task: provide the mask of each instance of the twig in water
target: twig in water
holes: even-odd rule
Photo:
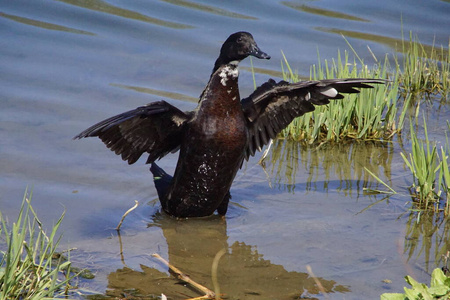
[[[327,299],[329,299],[328,295],[325,290],[323,286],[316,276],[314,274],[310,265],[307,265],[306,268],[308,273],[313,279],[318,287],[320,291],[324,296]]]
[[[158,254],[156,253],[155,253],[151,255],[160,261],[167,266],[168,266],[171,271],[175,274],[178,279],[183,281],[191,285],[198,290],[204,293],[206,295],[199,297],[190,299],[217,299],[215,293],[209,289],[201,285],[194,281],[187,275],[181,272],[179,269],[172,265]]]
[[[119,231],[122,224],[126,216],[132,211],[137,208],[137,207],[139,203],[136,199],[135,201],[135,205],[131,208],[125,212],[121,219],[121,220],[116,228],[117,231]]]
[[[217,253],[213,261],[212,266],[212,278],[215,294],[215,300],[219,300],[220,299],[219,294],[220,296],[220,289],[217,278],[217,274],[218,264],[222,256],[226,253],[226,249],[224,248],[217,252]]]
[[[265,151],[264,151],[262,156],[258,162],[260,165],[264,165],[264,161],[270,150],[272,145],[273,145],[273,140],[271,139]]]
[[[123,245],[121,237],[120,230],[117,230],[118,236],[119,247],[120,253],[121,261],[125,267],[127,267],[125,261],[123,251]]]

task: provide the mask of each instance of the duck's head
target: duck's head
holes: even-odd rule
[[[220,52],[220,54],[215,64],[214,71],[218,69],[221,65],[232,64],[236,65],[241,61],[247,57],[252,56],[256,57],[260,59],[270,59],[269,55],[261,50],[258,46],[254,40],[252,35],[247,32],[236,32],[229,36],[222,46]]]

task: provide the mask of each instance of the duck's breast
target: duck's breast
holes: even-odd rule
[[[243,161],[248,140],[248,132],[245,119],[242,111],[236,77],[231,74],[230,76],[212,78],[201,100],[195,116],[190,122],[183,138],[179,159],[174,177],[172,188],[168,196],[173,206],[170,210],[187,210],[205,215],[212,214],[229,191],[233,180]]]

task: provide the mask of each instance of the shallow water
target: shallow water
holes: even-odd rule
[[[253,60],[257,84],[280,76],[281,49],[292,67],[307,77],[310,65],[316,64],[318,50],[322,59],[337,57],[337,50],[350,50],[341,32],[369,66],[373,61],[372,52],[379,58],[394,51],[404,32],[413,31],[425,45],[448,45],[450,22],[448,1],[381,1],[376,2],[328,1],[255,1],[243,3],[236,1],[109,1],[46,0],[42,1],[2,1],[0,12],[0,210],[11,221],[16,217],[25,188],[33,189],[32,204],[40,217],[48,227],[66,210],[62,228],[62,248],[76,248],[71,255],[77,266],[91,268],[96,274],[96,279],[80,282],[82,288],[118,296],[123,290],[137,289],[143,294],[166,294],[176,299],[198,295],[170,278],[166,268],[149,255],[155,251],[199,282],[212,288],[211,263],[217,252],[225,247],[227,253],[219,262],[218,279],[222,291],[232,299],[297,299],[300,295],[323,298],[307,271],[309,265],[332,299],[375,299],[385,291],[401,291],[404,284],[403,276],[407,274],[428,283],[430,270],[439,265],[440,251],[447,248],[447,227],[442,220],[422,218],[418,226],[410,216],[407,189],[412,180],[399,155],[410,146],[395,141],[386,145],[346,145],[303,150],[296,144],[279,143],[270,153],[265,170],[257,164],[259,156],[250,160],[238,174],[232,189],[233,200],[225,221],[218,218],[177,221],[160,214],[156,192],[144,159],[129,167],[96,139],[73,141],[72,137],[97,121],[152,101],[164,99],[184,110],[193,109],[209,75],[222,43],[230,33],[241,30],[251,31],[261,49],[273,56],[270,61]],[[445,106],[428,114],[433,137],[442,141],[449,108]],[[385,189],[364,171],[365,166],[401,193],[389,197],[367,193],[364,188]],[[253,89],[249,59],[241,63],[240,94],[246,97]],[[141,204],[124,222],[120,238],[114,229],[124,212],[134,204],[135,199]],[[159,163],[167,172],[172,173],[178,156],[170,155]]]

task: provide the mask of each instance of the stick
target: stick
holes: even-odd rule
[[[136,199],[135,201],[135,205],[133,207],[126,211],[124,215],[122,216],[121,220],[116,228],[117,231],[119,231],[122,224],[126,216],[132,211],[137,208],[137,207],[139,203]]]
[[[264,151],[262,156],[258,162],[261,165],[265,164],[264,163],[264,161],[270,150],[273,143],[273,140],[271,139],[266,150]]]
[[[169,267],[170,270],[174,273],[175,273],[177,278],[191,285],[198,290],[204,293],[206,295],[199,297],[190,299],[216,299],[216,296],[214,292],[207,288],[199,284],[194,281],[187,275],[181,272],[179,269],[172,265],[158,254],[156,253],[155,253],[150,256],[154,257],[164,264]]]
[[[308,273],[313,279],[317,285],[319,289],[322,293],[324,295],[325,299],[329,299],[328,295],[325,290],[323,286],[319,280],[314,274],[310,265],[307,265],[306,268]]]
[[[215,300],[219,300],[220,299],[219,295],[221,294],[220,292],[220,288],[218,283],[217,274],[218,264],[221,258],[225,253],[226,255],[226,249],[224,248],[217,253],[213,261],[211,273],[212,273],[212,279],[215,292]]]

